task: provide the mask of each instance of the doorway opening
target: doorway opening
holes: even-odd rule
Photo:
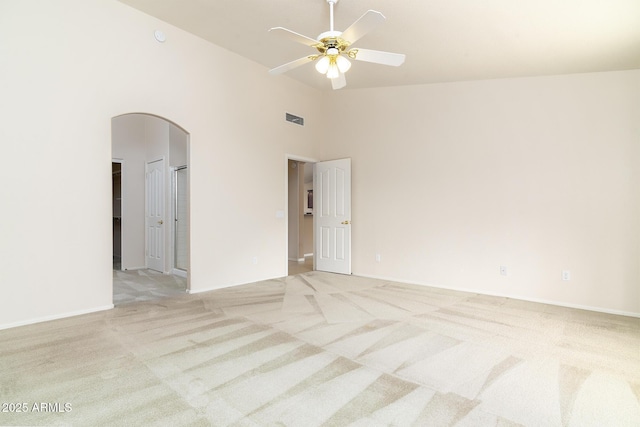
[[[112,118],[112,164],[120,163],[119,182],[117,182],[117,166],[113,166],[114,251],[113,294],[114,305],[137,301],[146,301],[174,295],[184,294],[189,288],[189,135],[183,128],[164,118],[148,114],[132,113]]]
[[[122,161],[117,159],[112,159],[112,193],[113,229],[113,270],[121,270],[122,260],[122,250],[121,239],[122,229],[121,225],[122,217],[122,192],[121,188],[122,178],[121,174],[122,170]]]
[[[188,269],[188,200],[187,196],[188,184],[188,170],[186,164],[173,169],[172,179],[173,209],[173,274],[181,276],[186,278]]]
[[[288,207],[287,242],[287,274],[292,275],[304,273],[314,269],[313,190],[313,166],[315,161],[307,159],[287,157],[287,203]]]

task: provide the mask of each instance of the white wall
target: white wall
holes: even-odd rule
[[[0,328],[112,306],[111,118],[133,112],[154,114],[179,124],[190,134],[191,220],[191,290],[197,291],[286,275],[286,223],[274,214],[285,209],[285,152],[305,157],[317,157],[313,142],[321,136],[319,93],[285,77],[270,77],[265,68],[112,0],[59,0],[52,2],[29,0],[3,0],[0,4],[0,93],[0,141],[4,157],[14,159],[0,168],[0,180],[16,184],[0,187],[3,206],[0,222]],[[305,117],[305,127],[292,126],[284,121],[285,110]],[[157,28],[167,33],[167,41],[160,45],[152,36]]]
[[[604,73],[471,82],[336,92],[328,95],[336,138],[326,143],[323,158],[352,157],[353,174],[353,274],[392,278],[404,281],[628,313],[640,314],[640,71]],[[571,281],[561,281],[561,270],[570,269]],[[508,277],[499,275],[499,265],[508,266]],[[375,260],[376,252],[382,256],[378,264]]]
[[[286,222],[274,213],[286,210],[286,154],[307,158],[353,157],[354,215],[354,272],[411,281],[640,314],[639,145],[639,71],[336,92],[325,95],[282,76],[273,78],[256,64],[112,0],[0,1],[0,144],[5,162],[0,170],[0,194],[0,328],[112,306],[111,117],[134,112],[155,114],[180,125],[190,134],[191,258],[190,281],[193,292],[286,275]],[[284,121],[285,110],[306,118],[304,128]],[[334,143],[324,137],[324,122],[333,122]],[[156,28],[168,34],[164,45],[152,38]],[[572,282],[559,281],[560,270],[572,269]],[[512,276],[500,277],[496,271],[500,264],[508,265]],[[382,255],[382,263],[374,263],[375,252]]]
[[[112,158],[122,160],[121,189],[121,213],[122,219],[121,223],[122,269],[127,270],[145,267],[145,163],[148,159],[147,154],[145,116],[138,114],[129,114],[113,118],[112,123]]]
[[[187,159],[188,151],[188,134],[183,130],[172,124],[170,124],[169,140],[170,146],[170,152],[169,156],[170,162],[170,166],[173,167],[186,166],[188,163]]]

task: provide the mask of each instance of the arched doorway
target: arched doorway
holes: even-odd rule
[[[115,305],[138,301],[146,301],[183,293],[189,289],[189,167],[188,163],[189,135],[183,128],[164,118],[145,113],[131,113],[112,118],[113,229],[114,269],[113,301]]]

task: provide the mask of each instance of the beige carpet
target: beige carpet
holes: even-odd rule
[[[0,412],[0,425],[93,425],[336,426],[640,426],[640,319],[348,276],[312,272],[203,294],[171,297],[157,301],[127,304],[110,311],[0,331],[0,401],[15,412]]]

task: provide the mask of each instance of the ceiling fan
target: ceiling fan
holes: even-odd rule
[[[343,32],[334,30],[333,9],[338,0],[326,0],[330,8],[330,30],[322,33],[315,39],[297,33],[282,27],[272,27],[269,31],[280,35],[302,44],[315,48],[320,53],[303,57],[269,70],[269,73],[274,75],[283,73],[316,60],[316,70],[330,79],[334,90],[342,88],[346,85],[345,73],[350,69],[351,65],[349,59],[374,63],[393,66],[400,66],[406,58],[404,54],[357,48],[351,48],[351,45],[387,19],[380,12],[369,10]]]

